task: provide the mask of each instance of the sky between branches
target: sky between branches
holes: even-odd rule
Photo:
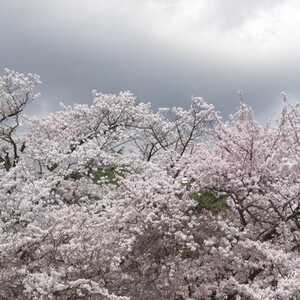
[[[234,111],[239,103],[238,90],[242,90],[248,103],[253,107],[259,118],[267,119],[272,117],[279,108],[281,100],[281,91],[287,92],[291,101],[297,101],[300,94],[300,69],[298,64],[300,57],[300,2],[296,0],[117,0],[100,0],[0,0],[0,36],[1,40],[0,63],[1,68],[7,67],[18,71],[38,73],[44,83],[41,87],[42,100],[30,108],[33,113],[42,114],[59,109],[59,102],[70,103],[76,102],[83,103],[91,101],[91,89],[97,89],[103,92],[118,92],[122,90],[130,90],[143,102],[152,102],[154,106],[186,106],[193,95],[202,96],[212,103],[226,115]]]

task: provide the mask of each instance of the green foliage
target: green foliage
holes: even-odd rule
[[[95,170],[90,170],[87,175],[77,171],[74,171],[70,174],[66,176],[65,177],[66,180],[71,180],[76,181],[82,178],[83,177],[87,176],[93,179],[94,182],[100,184],[109,184],[118,185],[119,178],[120,176],[124,176],[123,172],[119,170],[118,171],[116,167],[102,167],[104,168],[99,168]]]
[[[192,199],[193,199],[198,203],[197,208],[198,209],[206,209],[213,212],[214,213],[218,213],[228,211],[229,207],[227,203],[227,195],[222,195],[220,196],[215,193],[210,191],[205,191],[207,192],[196,192],[192,193]]]
[[[120,176],[124,175],[114,167],[111,167],[107,168],[101,168],[96,171],[93,175],[94,175],[94,180],[99,183],[107,183],[117,185],[119,180],[119,176]]]

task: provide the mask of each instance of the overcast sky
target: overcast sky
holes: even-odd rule
[[[294,0],[41,0],[0,0],[0,66],[24,72],[34,72],[40,75],[43,83],[40,89],[42,95],[41,100],[32,106],[32,111],[42,114],[59,109],[58,103],[91,102],[91,90],[96,89],[100,91],[117,93],[121,90],[131,90],[142,102],[151,102],[155,106],[187,106],[191,96],[202,96],[212,103],[226,115],[234,111],[239,103],[238,90],[242,90],[248,103],[252,105],[259,118],[270,118],[280,107],[281,90],[287,92],[291,101],[296,101],[300,95],[300,0]]]

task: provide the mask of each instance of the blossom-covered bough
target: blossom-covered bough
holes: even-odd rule
[[[20,118],[27,103],[36,98],[39,94],[34,93],[34,88],[40,81],[38,75],[29,74],[25,75],[25,74],[14,72],[6,68],[4,73],[0,78],[0,142],[1,140],[0,149],[0,162],[4,164],[4,166],[7,171],[17,163],[19,156],[19,152],[24,150],[24,145],[18,145],[18,140],[15,134],[20,122]]]
[[[176,300],[195,299],[300,299],[300,239],[299,201],[300,191],[300,107],[285,104],[278,122],[271,125],[263,125],[256,122],[250,108],[242,103],[239,111],[227,121],[223,120],[213,107],[200,98],[193,98],[189,109],[175,108],[154,111],[149,104],[138,103],[131,93],[123,92],[118,95],[95,93],[92,105],[77,105],[64,107],[63,111],[51,114],[44,118],[25,122],[31,127],[25,133],[19,134],[24,108],[37,95],[35,90],[39,80],[36,75],[23,74],[7,70],[0,78],[0,148],[0,299],[171,299]]]

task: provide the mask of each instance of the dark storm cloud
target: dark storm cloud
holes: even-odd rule
[[[117,92],[128,89],[135,93],[141,101],[151,101],[154,106],[187,105],[192,95],[204,96],[226,114],[231,112],[238,106],[239,100],[237,90],[242,89],[247,100],[261,116],[269,115],[279,102],[280,93],[283,89],[296,97],[300,94],[298,80],[300,73],[296,65],[299,47],[299,39],[289,34],[297,24],[293,23],[290,14],[299,8],[296,1],[263,0],[259,1],[183,0],[151,0],[112,0],[108,1],[96,0],[48,0],[6,1],[0,0],[0,37],[1,41],[0,66],[7,67],[21,71],[39,73],[44,83],[41,88],[44,100],[36,103],[32,110],[39,113],[58,109],[58,103],[90,102],[90,91],[95,88],[104,92]]]

